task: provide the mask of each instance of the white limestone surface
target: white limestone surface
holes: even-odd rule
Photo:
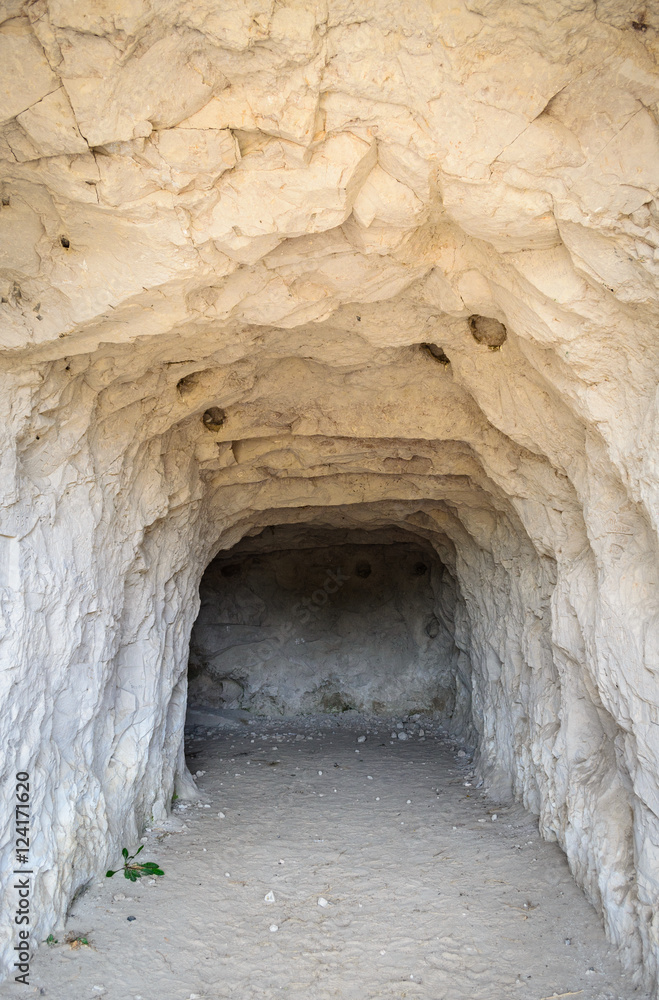
[[[630,970],[651,987],[659,973],[659,818],[658,393],[659,17],[652,3],[637,11],[615,2],[472,0],[369,0],[230,0],[127,0],[107,6],[92,0],[1,0],[0,5],[0,206],[1,476],[0,568],[3,802],[12,803],[17,769],[32,773],[33,943],[45,940],[77,891],[153,818],[165,816],[174,791],[192,791],[182,754],[188,648],[203,570],[217,553],[271,525],[291,524],[319,530],[406,531],[433,548],[458,583],[465,612],[455,625],[455,643],[472,665],[471,724],[479,739],[479,773],[494,796],[514,796],[539,815],[541,834],[558,843]],[[2,872],[11,871],[14,857],[13,812],[2,815]],[[1,945],[7,968],[13,960],[14,927],[3,923]],[[479,334],[494,320],[506,329],[499,347]],[[3,912],[17,905],[11,878],[4,879]]]

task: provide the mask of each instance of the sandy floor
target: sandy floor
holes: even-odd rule
[[[1,986],[2,996],[44,995],[54,1000],[177,1000],[225,998],[423,998],[427,1000],[536,1000],[557,995],[589,1000],[642,1000],[606,944],[600,920],[572,881],[560,850],[538,838],[533,818],[518,807],[496,810],[469,781],[470,759],[421,721],[427,735],[391,741],[392,725],[338,717],[237,724],[191,740],[188,758],[206,804],[179,806],[181,833],[149,832],[142,857],[160,862],[166,876],[134,885],[120,876],[98,881],[77,901],[57,945],[42,946],[32,962],[32,986]],[[90,946],[64,944],[65,933],[85,935]]]

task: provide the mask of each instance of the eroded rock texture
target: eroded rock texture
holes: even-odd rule
[[[455,581],[430,547],[418,545],[418,538],[399,532],[323,533],[312,538],[306,533],[267,529],[261,537],[235,547],[229,555],[219,556],[206,570],[200,588],[201,608],[192,633],[188,677],[188,705],[193,708],[245,709],[267,715],[309,714],[357,710],[365,714],[438,713],[462,734],[469,729],[471,681],[468,656],[455,645],[456,619],[466,615]]]
[[[270,525],[305,526],[305,531],[405,531],[433,550],[457,582],[464,611],[454,638],[472,669],[472,724],[479,737],[481,774],[496,794],[513,794],[539,813],[542,834],[558,841],[630,968],[656,982],[659,956],[659,711],[657,371],[659,18],[652,3],[642,10],[613,0],[368,0],[162,0],[3,0],[0,4],[2,451],[0,553],[6,802],[18,767],[32,770],[34,786],[33,861],[37,868],[34,940],[43,939],[64,912],[73,893],[136,835],[145,817],[164,815],[176,784],[186,784],[182,750],[188,647],[202,573],[214,556]],[[10,815],[3,815],[3,872],[12,868]],[[12,932],[2,925],[4,956],[11,956]]]

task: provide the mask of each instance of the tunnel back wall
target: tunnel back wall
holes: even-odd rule
[[[205,572],[200,589],[201,609],[192,631],[188,681],[188,704],[193,707],[242,708],[261,714],[288,714],[353,710],[375,714],[422,711],[437,714],[456,727],[468,727],[470,679],[452,635],[457,595],[454,581],[432,549],[408,542],[376,545],[344,543],[311,548],[300,534],[288,540],[299,548],[272,549],[274,533],[265,532],[270,551],[243,552],[240,547],[214,560]]]

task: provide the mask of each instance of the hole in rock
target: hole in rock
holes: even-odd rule
[[[424,343],[420,345],[423,351],[424,351],[440,363],[446,366],[450,364],[450,359],[441,347],[431,343]]]
[[[493,318],[477,315],[471,315],[468,321],[472,335],[478,343],[487,345],[489,348],[494,349],[500,348],[507,338],[507,330],[504,324]]]
[[[226,420],[226,412],[219,407],[213,406],[206,410],[202,417],[202,422],[204,423],[205,427],[211,430],[216,430],[222,427]]]

